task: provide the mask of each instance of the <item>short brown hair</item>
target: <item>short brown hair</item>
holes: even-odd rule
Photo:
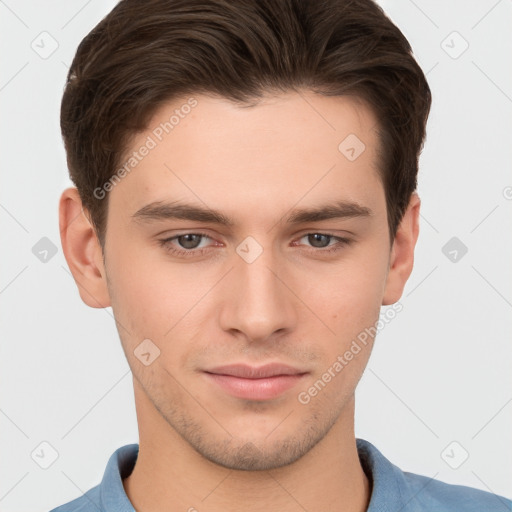
[[[306,89],[328,96],[353,95],[369,104],[379,121],[380,158],[379,167],[385,192],[390,235],[392,240],[417,183],[418,160],[424,141],[427,120],[431,104],[431,93],[424,74],[414,58],[408,40],[373,0],[122,0],[80,43],[69,72],[61,106],[61,126],[71,178],[78,190],[85,209],[89,212],[100,243],[104,247],[108,201],[97,198],[94,192],[112,177],[133,135],[145,129],[151,118],[162,104],[185,94],[214,94],[246,105],[268,92]]]

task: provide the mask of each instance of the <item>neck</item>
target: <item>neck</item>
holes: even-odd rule
[[[171,428],[154,407],[136,381],[134,380],[135,395],[139,428],[139,454],[133,471],[123,482],[126,494],[137,511],[146,512],[202,511],[217,512],[233,511],[242,509],[248,512],[279,510],[285,512],[311,510],[362,512],[367,510],[371,492],[371,486],[360,464],[353,427],[354,421],[354,397],[349,401],[337,421],[328,433],[318,444],[299,460],[286,466],[266,471],[243,471],[227,469],[206,459],[199,454]]]

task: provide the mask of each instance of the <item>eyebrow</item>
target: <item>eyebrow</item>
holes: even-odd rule
[[[133,220],[144,222],[160,221],[174,219],[185,220],[216,224],[231,228],[235,225],[235,221],[221,212],[200,206],[177,201],[171,202],[156,201],[145,205],[132,215]],[[285,223],[291,225],[328,220],[372,216],[373,212],[370,208],[351,201],[343,200],[317,207],[293,209],[285,218]]]

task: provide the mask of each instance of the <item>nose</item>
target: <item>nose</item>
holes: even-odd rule
[[[220,322],[223,330],[244,335],[249,342],[256,342],[273,341],[276,336],[286,334],[294,329],[298,319],[297,308],[300,301],[294,293],[294,288],[290,272],[286,270],[285,262],[276,258],[271,249],[265,249],[255,261],[249,262],[235,254],[235,265],[224,282],[225,292],[220,315]]]

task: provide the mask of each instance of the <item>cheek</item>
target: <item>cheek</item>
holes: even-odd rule
[[[186,350],[190,350],[193,343],[187,342],[204,328],[204,319],[210,301],[201,299],[211,298],[208,292],[218,280],[217,274],[211,272],[207,275],[201,274],[190,265],[174,265],[162,260],[148,262],[148,254],[136,250],[119,252],[111,257],[107,270],[112,289],[111,298],[115,317],[119,324],[118,330],[126,352],[133,357],[133,351],[142,340],[151,339],[161,351],[162,361],[178,361]],[[175,343],[177,339],[188,343]]]
[[[140,342],[140,339],[156,337],[163,328],[163,324],[167,324],[167,329],[170,329],[172,319],[169,313],[173,310],[170,306],[175,294],[170,286],[170,280],[163,275],[152,265],[148,265],[141,253],[129,247],[120,250],[120,243],[109,255],[107,262],[107,271],[110,285],[112,304],[116,319],[120,323],[125,326],[126,330],[119,328],[123,341],[127,341],[127,334],[131,339],[130,344]],[[165,311],[165,315],[161,314]]]
[[[191,336],[208,314],[216,294],[208,294],[224,271],[218,266],[203,266],[185,263],[179,264],[168,262],[158,250],[139,247],[127,237],[127,244],[116,243],[112,250],[107,267],[113,293],[112,304],[117,319],[126,327],[130,334],[122,337],[133,336],[130,346],[146,338],[160,340],[160,345],[167,348],[171,339],[181,333]],[[375,256],[382,253],[382,247],[373,247],[368,242],[334,263],[311,262],[285,268],[283,277],[305,304],[290,295],[290,300],[306,313],[296,328],[303,331],[317,330],[312,334],[318,337],[321,319],[329,329],[322,329],[331,341],[328,346],[340,351],[360,332],[375,322],[379,314],[386,273],[384,258]]]
[[[357,257],[351,261],[344,262],[321,278],[317,274],[316,279],[311,280],[304,296],[311,308],[338,335],[357,334],[357,329],[363,329],[376,321],[380,310],[386,277],[386,269],[385,262],[381,260],[361,257]]]

